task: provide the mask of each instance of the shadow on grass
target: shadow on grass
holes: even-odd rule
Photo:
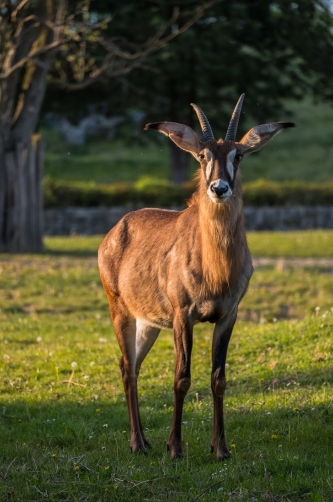
[[[219,464],[210,453],[212,410],[185,411],[186,419],[183,425],[183,440],[185,455],[183,460],[171,461],[165,448],[171,420],[171,411],[155,404],[153,408],[142,407],[142,419],[146,434],[153,447],[146,456],[130,454],[127,410],[124,401],[111,403],[74,402],[56,396],[41,403],[32,403],[19,400],[6,405],[0,418],[0,427],[2,439],[0,477],[8,500],[36,500],[36,488],[44,495],[37,500],[159,500],[191,501],[209,486],[213,497],[204,500],[225,500],[217,490],[219,479],[227,493],[234,493],[233,500],[253,500],[249,497],[254,489],[257,495],[271,493],[275,497],[259,499],[270,501],[284,500],[297,501],[314,490],[323,489],[323,496],[331,491],[325,481],[332,466],[333,412],[326,406],[305,407],[301,413],[291,413],[288,407],[276,408],[269,415],[261,409],[245,413],[239,410],[226,411],[226,427],[232,458],[227,463]],[[245,495],[236,499],[240,487]]]
[[[2,455],[14,442],[23,447],[27,445],[35,449],[80,447],[80,454],[94,451],[98,453],[108,450],[109,454],[113,455],[118,447],[123,454],[130,453],[129,444],[130,433],[126,403],[119,397],[116,402],[110,403],[104,401],[97,403],[66,400],[65,394],[55,393],[52,397],[40,403],[18,400],[3,405],[0,421],[0,426],[2,441]],[[239,441],[246,441],[247,432],[268,428],[277,431],[290,442],[288,423],[300,426],[300,420],[304,421],[311,437],[319,436],[323,427],[330,427],[322,437],[328,432],[330,443],[333,438],[333,407],[326,403],[312,406],[306,406],[296,412],[288,406],[277,407],[268,414],[264,409],[248,410],[241,409],[226,410],[226,428],[228,437],[233,437],[236,429]],[[154,401],[154,407],[141,406],[142,421],[146,436],[153,445],[151,452],[153,457],[166,451],[166,443],[171,422],[172,411],[170,407],[166,409]],[[202,453],[209,453],[213,415],[212,407],[208,410],[193,409],[189,406],[184,409],[183,439],[192,443],[192,454],[197,451],[197,442]],[[241,437],[241,429],[245,430],[245,436]],[[255,443],[260,444],[258,438]],[[133,455],[133,460],[138,455]]]

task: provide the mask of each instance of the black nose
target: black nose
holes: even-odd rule
[[[218,197],[222,197],[221,196],[228,191],[228,185],[226,185],[223,187],[217,187],[213,185],[212,184],[211,189]]]

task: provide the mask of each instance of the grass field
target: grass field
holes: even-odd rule
[[[88,181],[99,183],[110,183],[120,181],[135,181],[145,176],[170,179],[170,155],[168,139],[143,132],[143,144],[141,145],[133,141],[123,142],[92,139],[84,147],[68,147],[60,134],[53,131],[43,131],[46,144],[45,174],[59,180]],[[333,178],[333,108],[324,104],[315,106],[308,102],[288,104],[291,116],[279,116],[274,120],[294,120],[297,124],[297,129],[289,130],[278,136],[266,147],[262,151],[247,158],[242,166],[242,174],[245,182],[259,178],[268,178],[274,180],[290,180],[323,181]],[[198,167],[194,159],[191,163],[191,172]],[[249,128],[256,124],[249,122]],[[225,126],[221,124],[221,130],[224,131]],[[222,131],[216,131],[217,136]]]
[[[0,452],[0,496],[1,500],[30,501],[187,501],[333,501],[333,339],[333,282],[331,268],[323,266],[304,267],[288,264],[282,269],[274,265],[258,268],[253,277],[250,288],[241,305],[240,320],[235,327],[228,355],[226,410],[226,431],[232,459],[218,464],[209,452],[212,423],[212,402],[210,392],[210,354],[212,326],[204,323],[195,328],[191,389],[186,400],[183,425],[185,456],[184,460],[171,462],[165,449],[171,420],[173,397],[173,347],[171,330],[163,331],[143,366],[139,384],[142,416],[147,435],[153,446],[147,457],[129,453],[128,418],[118,365],[119,351],[109,317],[106,299],[100,283],[96,263],[96,251],[101,237],[87,238],[47,238],[45,254],[17,256],[0,255],[0,343],[2,347],[0,395],[0,427],[2,440]],[[294,234],[249,234],[250,247],[255,255],[308,257],[317,239],[321,257],[333,257],[332,232],[299,232]]]
[[[278,232],[248,232],[247,237],[252,256],[271,257],[283,257],[306,258],[310,257],[327,258],[333,258],[333,230],[312,230],[308,231]],[[48,254],[72,254],[78,256],[95,256],[98,247],[103,237],[98,235],[87,237],[45,237],[45,249]]]

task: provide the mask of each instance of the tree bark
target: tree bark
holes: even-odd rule
[[[189,158],[190,154],[182,150],[178,147],[171,141],[169,143],[171,151],[171,167],[172,181],[177,184],[180,184],[188,180],[188,174]]]
[[[1,175],[0,194],[0,252],[34,252],[43,250],[43,216],[42,177],[43,153],[43,143],[36,134],[29,144],[16,143],[10,152],[0,147],[0,162],[3,167],[0,171]]]

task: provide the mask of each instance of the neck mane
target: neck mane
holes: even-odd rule
[[[199,189],[191,203],[198,205],[199,213],[199,223],[201,239],[201,243],[203,278],[203,286],[205,290],[216,294],[220,293],[227,288],[231,288],[237,281],[244,268],[247,249],[245,230],[243,206],[241,187],[241,178],[239,170],[236,175],[235,186],[232,195],[228,201],[222,204],[217,204],[211,201],[207,193],[206,181],[202,172],[200,174],[199,185]]]

